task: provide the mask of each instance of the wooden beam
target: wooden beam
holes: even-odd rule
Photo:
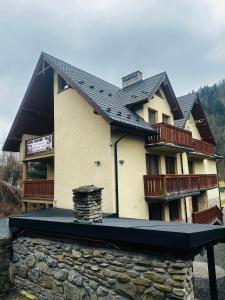
[[[23,107],[22,110],[25,111],[33,113],[35,113],[35,114],[44,118],[52,119],[55,117],[51,114],[49,114],[39,110],[27,108],[25,107]]]

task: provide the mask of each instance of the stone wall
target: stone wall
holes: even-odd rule
[[[16,239],[13,243],[13,256],[11,266],[11,272],[13,281],[17,287],[28,290],[39,299],[57,300],[62,299],[75,300],[80,299],[101,300],[105,299],[108,300],[133,299],[137,300],[164,299],[194,299],[193,294],[193,284],[192,261],[176,259],[170,256],[161,256],[128,251],[119,249],[115,246],[101,243],[97,244],[92,241],[84,242],[73,240],[64,240],[57,238],[41,238],[25,236]]]
[[[10,285],[9,268],[10,264],[11,252],[11,240],[6,238],[1,238],[0,236],[0,296],[7,291]]]

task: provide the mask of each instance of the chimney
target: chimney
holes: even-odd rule
[[[124,88],[138,82],[142,80],[142,73],[141,71],[138,71],[134,72],[126,76],[122,77],[122,88]]]
[[[86,186],[82,186],[73,190],[74,214],[75,222],[84,223],[101,223],[102,221],[102,192],[101,192],[103,188],[99,188],[93,185],[88,185]]]

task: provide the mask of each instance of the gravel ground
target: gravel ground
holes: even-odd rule
[[[200,300],[206,300],[210,299],[209,288],[208,276],[207,257],[206,253],[205,252],[203,256],[199,255],[195,257],[194,269],[195,279],[194,278],[195,286],[195,297]],[[217,283],[219,298],[219,300],[225,300],[225,244],[217,244],[214,248],[215,261],[216,267]],[[225,216],[224,218],[224,224],[225,222]],[[224,206],[224,210],[225,212],[225,208]]]
[[[11,236],[10,233],[8,225],[8,218],[2,218],[4,219],[0,219],[0,237],[9,237]]]

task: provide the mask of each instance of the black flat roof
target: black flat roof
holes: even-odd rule
[[[87,239],[99,240],[107,242],[115,242],[132,245],[135,247],[143,247],[147,249],[166,249],[171,252],[183,252],[193,254],[197,254],[205,246],[225,241],[225,226],[205,225],[158,221],[144,220],[124,218],[116,218],[111,215],[104,215],[102,223],[87,224],[75,223],[73,219],[73,211],[69,210],[54,208],[49,209],[33,212],[12,217],[9,220],[9,225],[11,229],[28,230],[33,230],[45,233],[58,234],[66,236],[73,236],[78,238]]]

